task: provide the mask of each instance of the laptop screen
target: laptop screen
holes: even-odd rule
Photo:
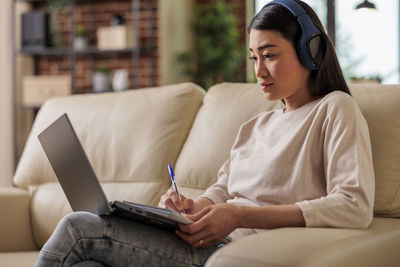
[[[73,211],[84,211],[91,212],[98,215],[111,214],[111,208],[94,171],[66,113],[64,114],[37,136],[52,167],[70,204]]]

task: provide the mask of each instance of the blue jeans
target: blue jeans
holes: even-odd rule
[[[178,237],[175,233],[115,216],[99,216],[85,212],[76,212],[68,215],[61,220],[50,238],[42,248],[35,266],[148,266],[200,266],[204,265],[209,256],[218,249],[218,245],[205,248],[194,248]]]

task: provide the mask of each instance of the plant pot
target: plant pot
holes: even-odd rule
[[[109,74],[107,73],[99,72],[95,72],[93,76],[93,91],[96,92],[100,92],[109,91],[111,88],[111,79]]]
[[[81,51],[86,49],[87,47],[87,39],[83,37],[75,37],[73,41],[73,48],[78,51]]]
[[[127,90],[129,85],[129,74],[127,70],[125,69],[119,69],[115,71],[112,83],[113,90],[116,91]]]

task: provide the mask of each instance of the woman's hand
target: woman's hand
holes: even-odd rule
[[[194,222],[188,225],[180,224],[179,225],[180,230],[176,230],[176,234],[193,246],[193,247],[210,246],[221,241],[234,230],[239,227],[240,211],[239,206],[224,203],[222,204],[211,205],[204,208],[199,212],[193,215],[185,215]]]
[[[165,208],[177,211],[177,212],[181,212],[183,210],[188,214],[192,214],[194,210],[195,205],[193,200],[185,197],[182,194],[180,200],[178,195],[172,187],[168,189],[168,191],[163,195],[162,195],[158,204],[158,207]]]

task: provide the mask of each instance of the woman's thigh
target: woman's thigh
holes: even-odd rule
[[[204,264],[207,259],[218,247],[212,247],[196,249],[192,247],[172,232],[115,216],[108,216],[100,217],[91,213],[81,212],[77,212],[66,216],[58,225],[52,236],[42,249],[40,257],[44,260],[50,260],[50,262],[61,262],[67,266],[76,264],[80,262],[91,261],[99,262],[104,265],[117,266],[200,266]]]

